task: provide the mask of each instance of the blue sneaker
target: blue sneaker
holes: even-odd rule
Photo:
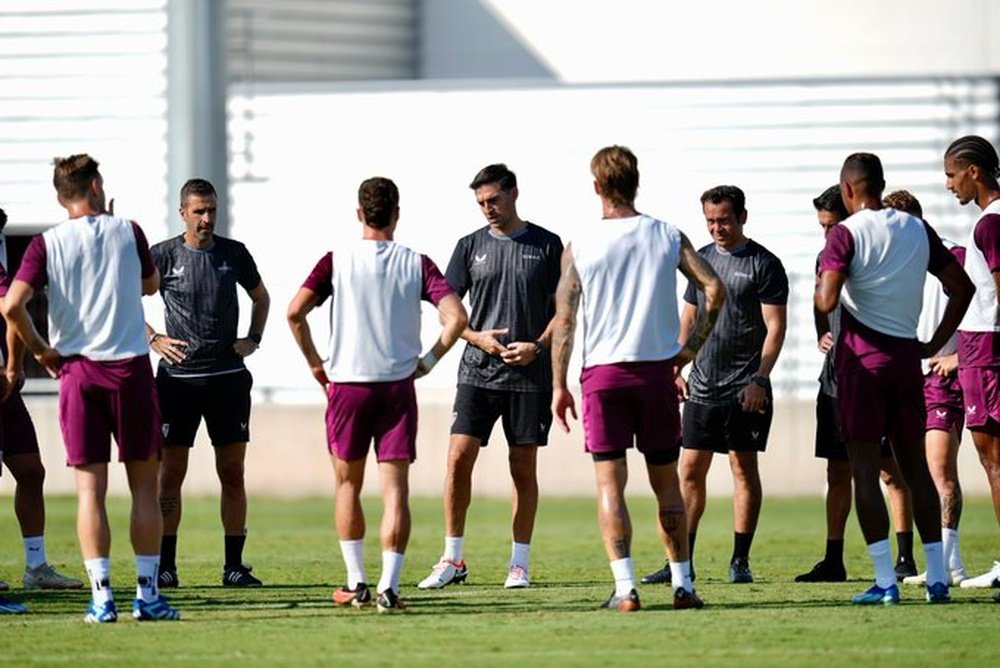
[[[134,599],[132,617],[138,621],[180,620],[180,612],[168,604],[165,597],[160,596],[154,602],[147,602],[140,598]]]
[[[6,598],[0,597],[0,614],[23,614],[29,611],[28,607],[24,604]]]
[[[933,604],[950,603],[952,599],[949,593],[949,589],[948,585],[942,582],[938,582],[927,586],[926,597],[927,602]]]
[[[852,598],[852,603],[860,605],[873,605],[877,604],[890,605],[898,604],[900,601],[900,596],[898,586],[894,584],[885,589],[875,585],[863,593],[856,595]]]
[[[96,606],[92,599],[89,605],[83,620],[88,623],[113,623],[117,621],[118,617],[116,607],[113,600],[106,601],[102,606]]]

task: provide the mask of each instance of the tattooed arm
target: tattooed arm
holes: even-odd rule
[[[551,324],[552,342],[551,352],[553,376],[553,388],[552,411],[560,427],[568,434],[569,426],[566,416],[567,409],[575,420],[577,417],[574,398],[567,388],[567,377],[576,326],[576,316],[582,292],[579,275],[573,262],[571,244],[563,251],[561,275],[556,292],[556,312]]]
[[[713,329],[726,296],[725,287],[708,262],[695,250],[686,236],[682,232],[679,269],[695,286],[705,294],[705,309],[699,309],[693,325],[688,328],[682,326],[682,337],[684,346],[672,361],[680,368],[693,360]]]

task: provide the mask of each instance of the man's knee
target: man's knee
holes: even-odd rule
[[[754,485],[759,483],[759,468],[757,454],[756,452],[741,452],[731,451],[730,456],[731,469],[734,477],[734,481],[738,483]]]
[[[45,478],[45,470],[40,458],[36,455],[26,455],[9,457],[4,462],[18,486],[30,490],[42,488]]]
[[[471,472],[477,458],[481,442],[474,437],[461,435],[454,435],[449,443],[448,462],[449,470],[454,471]]]
[[[509,452],[509,465],[512,478],[516,484],[535,484],[537,481],[537,446],[512,446]]]

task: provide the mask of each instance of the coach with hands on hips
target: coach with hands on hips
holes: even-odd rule
[[[156,379],[163,422],[164,452],[160,470],[160,502],[164,523],[159,580],[160,588],[179,586],[176,564],[177,531],[181,520],[181,487],[187,471],[188,457],[200,422],[203,417],[215,451],[216,468],[221,484],[221,512],[225,535],[225,560],[221,582],[226,586],[246,587],[262,585],[242,561],[247,505],[244,478],[244,462],[249,433],[251,375],[242,360],[259,348],[269,308],[270,299],[251,254],[242,243],[214,234],[218,199],[211,183],[203,179],[190,179],[181,190],[179,211],[185,224],[184,233],[157,244],[150,249],[162,277],[160,291],[165,307],[166,336],[146,324],[151,348],[162,357]],[[245,290],[253,302],[248,336],[237,338],[239,315],[237,284]]]

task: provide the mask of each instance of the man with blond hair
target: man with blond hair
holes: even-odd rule
[[[626,452],[634,446],[644,456],[650,483],[657,500],[659,533],[672,568],[673,606],[678,609],[703,607],[690,578],[686,515],[676,472],[680,448],[680,419],[677,393],[670,390],[679,366],[693,358],[712,330],[726,294],[723,284],[679,229],[637,211],[634,204],[640,178],[635,154],[623,146],[609,146],[598,151],[591,162],[595,191],[601,202],[603,219],[585,222],[564,252],[552,329],[553,411],[560,428],[568,432],[567,412],[576,418],[575,400],[568,389],[567,375],[581,302],[583,338],[582,405],[585,447],[593,459],[597,478],[599,525],[616,587],[602,607],[629,613],[640,609],[631,551],[632,527],[624,492],[628,473]],[[677,274],[678,270],[705,296],[705,307],[682,345],[677,303]]]

